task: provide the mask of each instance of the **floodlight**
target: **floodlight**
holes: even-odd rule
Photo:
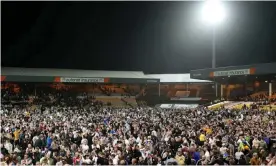
[[[206,0],[204,5],[203,6],[202,15],[204,23],[205,22],[214,26],[221,23],[225,18],[226,15],[224,7],[221,1],[222,0]]]

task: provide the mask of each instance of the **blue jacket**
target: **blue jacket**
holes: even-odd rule
[[[264,140],[268,146],[269,142],[270,144],[270,139],[267,137],[265,137]]]
[[[105,118],[104,120],[104,124],[107,125],[108,125],[109,121],[109,118]]]
[[[48,135],[46,142],[46,147],[49,148],[51,147],[52,140]]]
[[[193,158],[196,162],[200,160],[200,152],[194,152],[193,154]]]
[[[112,134],[116,134],[116,131],[115,130],[111,130],[110,133]]]

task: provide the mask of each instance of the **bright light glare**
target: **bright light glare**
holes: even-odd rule
[[[225,10],[221,1],[222,0],[206,0],[204,5],[203,8],[202,13],[203,21],[208,23],[209,24],[214,25],[212,26],[219,24],[225,19],[225,14],[226,16]]]

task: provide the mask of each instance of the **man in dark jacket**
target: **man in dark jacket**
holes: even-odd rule
[[[104,158],[104,154],[100,153],[98,158],[97,161],[97,165],[108,165],[109,163],[108,159]]]
[[[273,143],[272,147],[269,149],[269,153],[275,154],[276,152],[276,143]]]
[[[237,160],[237,164],[240,165],[248,165],[244,155],[241,155],[239,160]]]
[[[42,140],[42,136],[40,136],[39,139],[36,140],[34,144],[34,147],[38,147],[40,150],[44,145],[44,144]]]
[[[7,149],[2,145],[4,144],[1,144],[1,154],[5,156],[5,155],[9,154]]]
[[[133,158],[137,159],[138,161],[139,157],[141,157],[142,155],[142,154],[139,149],[139,147],[140,146],[136,145],[134,150],[133,153]]]

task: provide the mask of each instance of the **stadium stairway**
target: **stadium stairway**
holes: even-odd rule
[[[131,107],[132,108],[134,107],[124,99],[126,98],[121,98],[121,99],[126,105]]]
[[[121,98],[123,102],[124,101],[126,104],[127,105],[133,108],[138,106],[136,99],[133,97],[129,97],[131,98],[125,97],[127,98]]]

